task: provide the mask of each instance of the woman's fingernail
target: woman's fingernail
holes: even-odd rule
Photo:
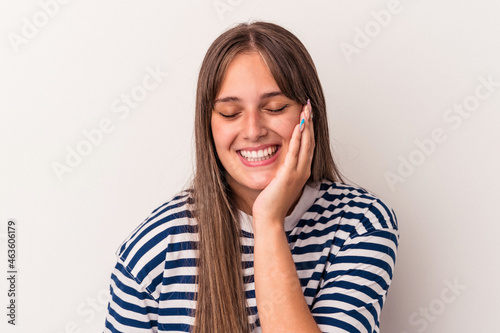
[[[310,99],[308,99],[307,102],[308,118],[309,119],[313,118],[312,117],[312,108],[310,103]]]
[[[299,128],[299,130],[303,131],[302,130],[302,127],[305,122],[305,120],[306,119],[302,118]]]

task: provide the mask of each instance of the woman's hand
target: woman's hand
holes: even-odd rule
[[[315,145],[314,138],[313,124],[311,117],[311,106],[309,100],[301,113],[301,123],[295,126],[291,139],[288,152],[283,163],[279,169],[275,177],[263,191],[258,196],[254,202],[252,212],[254,223],[254,228],[256,223],[281,223],[282,226],[287,213],[300,196],[303,188],[311,173],[311,167]]]

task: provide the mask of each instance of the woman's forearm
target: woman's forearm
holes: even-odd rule
[[[275,223],[261,223],[254,220],[254,276],[258,311],[263,333],[285,332],[290,333],[298,332],[303,333],[321,333],[311,314],[304,297],[283,226],[283,221]]]

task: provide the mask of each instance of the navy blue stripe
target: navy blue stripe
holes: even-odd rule
[[[124,333],[119,331],[107,320],[106,319],[105,326],[108,330],[109,329],[110,332],[115,333]],[[108,305],[108,312],[110,311],[110,307]]]
[[[174,331],[186,332],[190,332],[191,328],[191,326],[186,324],[178,323],[180,324],[160,324],[159,326],[162,330],[163,331],[167,332]]]
[[[174,275],[176,276],[171,276],[163,277],[162,281],[164,285],[177,284],[194,284],[196,281],[196,276],[192,275]]]
[[[164,308],[159,310],[159,315],[164,316],[185,316],[190,317],[191,315],[192,310],[189,308]]]
[[[128,246],[121,254],[121,258],[126,258],[129,254],[135,247],[135,246],[143,237],[157,228],[161,225],[167,223],[172,220],[177,219],[186,218],[184,217],[192,218],[191,212],[187,211],[181,211],[176,213],[169,215],[153,223],[144,228],[142,228],[131,243],[126,246]],[[166,228],[162,233],[165,238],[171,230],[173,228],[174,230],[181,229],[181,230],[176,232],[191,232],[189,226],[174,226],[170,228]],[[174,206],[169,206],[165,211],[175,208]]]
[[[328,279],[334,280],[341,276],[361,277],[369,281],[375,282],[384,290],[388,288],[389,286],[384,279],[374,273],[357,269],[352,269],[348,270],[338,270],[332,271],[328,273]]]
[[[345,330],[350,333],[361,333],[361,331],[360,331],[350,324],[335,318],[320,316],[314,316],[315,322],[318,324],[327,325],[332,327],[336,327]]]
[[[329,300],[343,302],[360,308],[364,307],[371,315],[373,318],[377,318],[378,314],[376,309],[370,304],[366,304],[362,301],[361,301],[356,298],[346,295],[344,295],[337,293],[333,294],[323,294],[317,299],[315,303],[322,301]],[[359,321],[363,320],[363,324],[368,331],[370,331],[369,325],[364,316],[357,311],[346,311],[345,309],[342,311],[338,311],[356,319]],[[312,311],[312,313],[315,313],[317,308],[323,308],[322,313],[325,313],[324,307],[315,307]],[[335,308],[329,307],[333,309]]]
[[[135,289],[132,288],[121,282],[115,274],[112,274],[111,278],[115,283],[118,288],[123,292],[136,297],[140,299],[149,299],[154,300],[154,298],[147,292],[139,292]],[[118,270],[123,274],[133,281],[135,281],[119,262],[118,264],[117,262],[116,269]]]
[[[390,220],[389,221],[385,221],[384,217],[380,220],[384,222],[390,222],[393,229],[398,229],[396,217],[394,211],[386,205],[383,201],[379,200],[377,200],[377,203],[383,207],[389,217]]]
[[[359,256],[342,256],[340,257],[335,257],[334,262],[337,263],[347,263],[356,264],[355,267],[357,267],[361,264],[367,264],[378,267],[386,271],[391,278],[392,278],[392,269],[388,263],[382,260],[374,258]]]
[[[155,320],[151,320],[147,322],[144,322],[124,317],[118,314],[113,308],[109,308],[108,311],[109,313],[116,321],[125,326],[129,326],[131,327],[144,329],[156,327],[157,325],[157,321]]]
[[[144,246],[137,250],[130,261],[128,265],[131,269],[134,269],[136,264],[145,254],[147,252],[157,244],[166,239],[168,235],[179,234],[190,232],[192,228],[188,226],[177,225],[168,228],[165,230],[157,234],[144,244]],[[131,247],[133,247],[141,238],[136,238]],[[120,257],[125,261],[127,256],[127,253]],[[165,255],[167,248],[161,254]],[[148,265],[151,267],[155,267],[157,266],[152,266]]]
[[[174,202],[179,199],[184,198],[186,198],[187,194],[183,194],[185,195],[180,195],[175,197],[170,201],[164,204],[163,204],[154,210],[150,215],[134,232],[130,237],[129,235],[129,239],[131,239],[135,238],[140,231],[144,229],[143,228],[148,222],[153,220],[159,215],[163,212],[174,208],[181,207],[184,203],[185,202],[181,202],[181,204],[177,203],[178,204],[172,204],[172,202]],[[127,245],[126,242],[122,245],[122,249]]]

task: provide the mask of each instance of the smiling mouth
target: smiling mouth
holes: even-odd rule
[[[264,149],[258,150],[251,150],[253,151],[245,150],[239,150],[239,154],[246,160],[250,162],[257,162],[266,160],[272,158],[276,153],[278,149],[278,146],[274,145],[276,146],[271,146]]]

